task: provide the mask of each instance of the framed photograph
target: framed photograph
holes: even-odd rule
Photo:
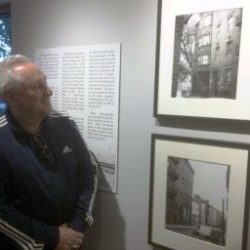
[[[246,250],[247,232],[248,228],[249,178],[249,145],[223,142],[158,135],[152,135],[151,174],[150,210],[149,227],[149,243],[170,249],[179,250]]]
[[[161,0],[161,7],[160,25],[159,42],[159,60],[157,68],[157,81],[155,91],[155,116],[165,116],[163,115],[198,117],[227,119],[244,120],[250,120],[250,72],[249,68],[250,48],[250,34],[248,26],[250,22],[250,1],[244,0],[210,1],[188,0]]]

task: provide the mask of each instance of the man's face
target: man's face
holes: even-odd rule
[[[14,68],[14,73],[19,74],[24,81],[19,88],[12,91],[13,100],[11,104],[11,108],[15,109],[17,111],[27,115],[36,117],[41,118],[45,117],[49,112],[51,108],[50,97],[52,95],[52,91],[47,84],[45,75],[43,73],[36,65],[32,63],[28,63]]]

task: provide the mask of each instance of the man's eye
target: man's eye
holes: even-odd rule
[[[45,88],[45,84],[40,84],[36,86],[38,87],[36,88],[41,88],[39,89]]]
[[[47,83],[45,82],[41,82],[37,84],[36,87],[36,88],[41,89],[43,89],[47,87]]]

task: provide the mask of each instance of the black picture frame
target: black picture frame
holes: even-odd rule
[[[148,242],[153,245],[162,247],[167,249],[184,250],[204,249],[209,250],[231,250],[235,249],[242,250],[247,250],[248,217],[249,205],[249,145],[240,143],[222,142],[212,140],[181,137],[167,135],[153,134],[151,141],[151,167]]]
[[[174,116],[181,117],[197,117],[221,119],[225,119],[249,121],[250,117],[250,96],[248,89],[248,84],[250,81],[250,72],[246,67],[250,53],[249,45],[250,37],[248,34],[247,25],[250,18],[250,4],[245,0],[238,1],[234,0],[219,2],[201,2],[197,0],[186,1],[184,0],[161,0],[159,6],[158,38],[157,47],[156,76],[155,90],[154,117]],[[184,39],[189,39],[189,51],[182,46],[188,42]],[[208,29],[203,26],[206,22],[210,25]],[[185,55],[189,53],[190,56],[185,59]],[[188,27],[188,22],[192,23]],[[234,27],[230,28],[231,23]]]

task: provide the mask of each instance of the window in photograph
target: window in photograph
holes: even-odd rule
[[[228,30],[232,30],[233,28],[234,20],[233,16],[230,16],[228,19]]]
[[[218,60],[220,49],[220,48],[218,45],[215,50],[215,59],[216,63]]]
[[[209,26],[211,25],[212,21],[211,15],[209,15],[205,16],[205,17],[201,19],[200,23],[200,27]]]
[[[198,64],[201,65],[208,65],[209,63],[209,56],[207,55],[201,55],[203,56],[199,56],[198,59]]]
[[[216,33],[216,40],[220,41],[218,40],[220,40],[221,30],[221,24],[220,22],[217,26]]]
[[[210,36],[208,35],[203,35],[205,36],[200,37],[199,42],[199,47],[209,45],[210,43]]]
[[[232,81],[232,70],[233,69],[230,68],[226,69],[226,75],[225,80],[226,78],[226,83],[231,83]]]
[[[232,55],[232,48],[233,44],[231,40],[228,40],[227,44],[226,42],[226,55],[227,57]]]

